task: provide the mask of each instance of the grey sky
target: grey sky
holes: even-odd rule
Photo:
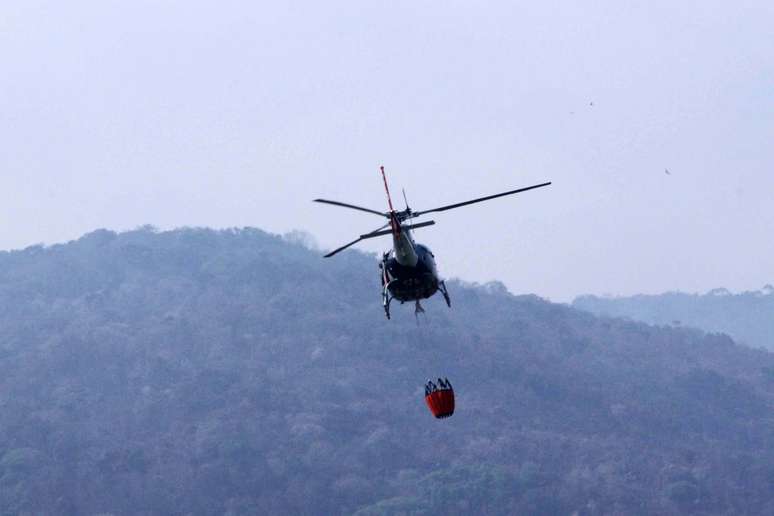
[[[377,166],[385,164],[396,198],[405,186],[412,207],[422,209],[551,179],[553,187],[437,215],[435,228],[417,230],[417,238],[435,250],[442,273],[472,281],[501,280],[514,292],[533,292],[561,301],[580,293],[637,293],[679,289],[699,292],[720,285],[733,289],[756,288],[774,280],[774,3],[769,1],[535,2],[394,2],[371,5],[365,2],[139,1],[5,2],[0,10],[0,249],[68,240],[96,228],[128,229],[147,223],[166,228],[188,225],[223,227],[253,225],[278,233],[300,228],[314,234],[322,247],[334,247],[380,224],[379,218],[310,203],[318,195],[381,209],[386,206]],[[389,244],[385,239],[360,246],[375,251]]]

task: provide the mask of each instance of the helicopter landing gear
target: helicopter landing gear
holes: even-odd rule
[[[388,275],[386,263],[387,264],[388,253],[384,253],[382,260],[379,264],[379,268],[381,271],[381,281],[383,289],[382,294],[383,306],[387,320],[390,320],[390,304],[392,297],[389,291],[389,287],[394,280],[390,280]]]
[[[439,284],[439,289],[441,292],[448,307],[451,307],[450,298],[447,288],[444,281],[440,281]]]
[[[390,320],[391,316],[390,315],[390,303],[392,299],[388,289],[389,283],[383,287],[382,297],[383,299],[383,306],[385,313],[387,319]]]

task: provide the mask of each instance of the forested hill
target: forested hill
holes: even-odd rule
[[[573,306],[599,315],[630,318],[658,325],[679,325],[696,327],[706,331],[727,333],[738,342],[751,346],[774,350],[774,287],[767,285],[758,291],[751,291],[734,294],[722,288],[712,290],[704,295],[670,292],[658,295],[639,295],[628,297],[610,297],[582,296],[575,299]]]
[[[774,355],[736,345],[726,336],[603,318],[531,296],[513,296],[496,284],[478,287],[451,282],[452,310],[433,298],[418,326],[410,306],[395,305],[392,322],[383,318],[375,257],[350,250],[330,260],[298,244],[257,230],[217,231],[193,229],[159,233],[143,230],[117,234],[102,229],[67,244],[0,254],[0,514],[204,514],[687,514],[774,514]],[[445,374],[456,388],[457,412],[447,420],[433,420],[422,400],[425,379]]]

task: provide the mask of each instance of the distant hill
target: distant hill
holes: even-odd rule
[[[671,292],[659,295],[640,295],[629,297],[610,297],[582,296],[574,299],[573,307],[604,316],[629,318],[657,325],[688,326],[699,328],[706,331],[727,333],[738,342],[751,346],[774,350],[774,287],[767,285],[758,291],[750,291],[734,294],[723,288],[714,289],[703,295]]]
[[[413,514],[774,514],[774,354],[737,345],[726,336],[605,318],[529,296],[512,296],[500,284],[477,286],[450,281],[451,311],[440,298],[426,302],[427,316],[416,323],[410,306],[395,305],[393,321],[383,319],[375,257],[350,250],[330,260],[292,240],[251,229],[224,231],[189,229],[159,233],[146,229],[117,234],[103,229],[66,244],[0,253],[0,514],[204,514]],[[457,395],[457,413],[447,420],[433,420],[423,402],[423,381],[439,375],[449,376]]]

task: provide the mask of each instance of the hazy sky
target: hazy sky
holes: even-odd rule
[[[0,5],[0,249],[70,240],[96,228],[129,229],[148,223],[165,229],[181,226],[257,226],[273,232],[305,229],[330,249],[382,224],[376,216],[310,203],[317,196],[386,209],[378,165],[386,165],[395,198],[404,186],[413,209],[423,209],[548,180],[555,182],[548,188],[436,215],[437,226],[417,231],[416,238],[434,249],[442,273],[472,281],[502,280],[514,293],[534,292],[562,302],[580,293],[650,293],[673,289],[701,292],[720,285],[737,291],[774,283],[774,1],[536,2],[343,2],[49,1],[21,0]],[[390,243],[386,238],[359,246],[376,252]]]

